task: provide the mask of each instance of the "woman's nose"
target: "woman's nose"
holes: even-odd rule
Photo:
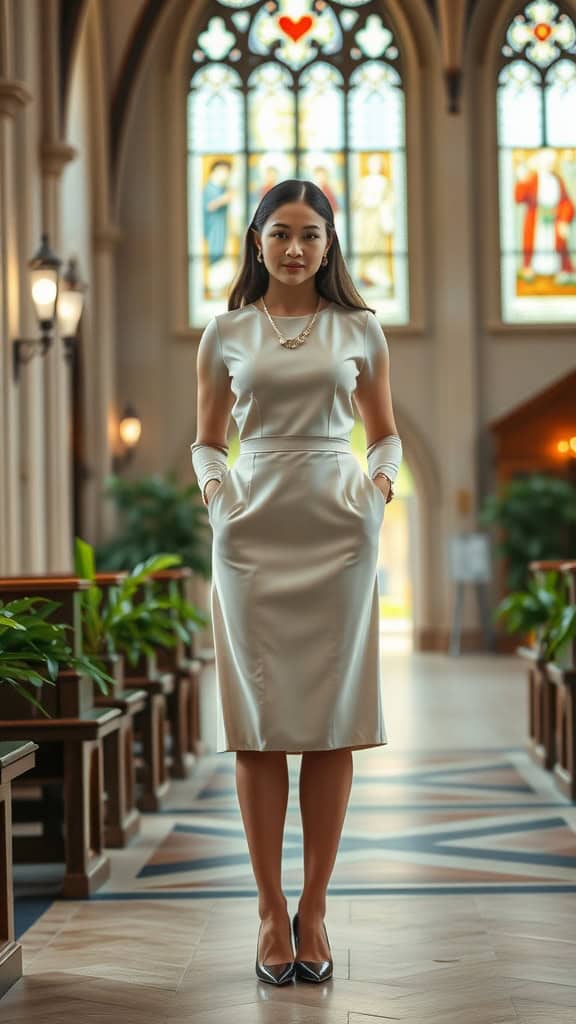
[[[302,253],[302,248],[299,242],[295,239],[290,242],[290,244],[286,250],[286,254],[290,255],[294,255]]]

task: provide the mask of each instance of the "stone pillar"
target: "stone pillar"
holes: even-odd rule
[[[17,570],[30,573],[42,573],[46,565],[46,522],[44,390],[44,360],[35,356],[29,363],[21,368],[18,387],[20,419],[19,426],[20,448],[21,555]],[[20,336],[37,339],[39,332],[34,306],[30,294],[26,264],[39,246],[41,233],[41,214],[38,189],[39,175],[37,147],[40,127],[40,112],[36,102],[16,123],[16,139],[15,164],[18,186],[17,216],[18,220],[20,293],[19,298],[20,315],[19,320]],[[40,25],[30,5],[16,2],[14,6],[14,57],[20,74],[30,81],[33,94],[38,95],[39,75],[38,55]]]
[[[47,553],[47,571],[69,571],[73,564],[72,531],[72,473],[70,387],[70,369],[64,358],[60,338],[56,338],[45,359],[45,443],[46,477]],[[48,231],[51,247],[59,254],[60,230],[59,197],[60,182],[64,165],[76,156],[76,150],[62,142],[45,142],[41,148],[41,162],[44,220],[44,230]]]
[[[64,359],[60,340],[56,339],[45,360],[45,442],[46,464],[47,571],[67,571],[73,567],[72,508],[72,464],[70,418],[70,388],[69,367]],[[76,150],[62,139],[62,115],[60,103],[59,31],[60,0],[43,0],[41,7],[42,27],[41,44],[42,118],[42,137],[40,151],[42,190],[43,231],[48,233],[53,250],[59,254],[60,240],[60,185],[63,168],[76,154]]]
[[[116,333],[115,292],[115,249],[122,235],[115,225],[108,223],[96,228],[93,233],[93,292],[95,299],[92,311],[92,350],[86,364],[92,381],[85,384],[92,388],[91,399],[92,421],[88,435],[90,476],[84,491],[84,519],[87,535],[97,541],[108,537],[113,529],[115,514],[112,502],[101,500],[105,479],[112,471],[112,460],[117,430],[114,414],[116,398],[116,364],[115,337]]]
[[[446,640],[453,613],[454,589],[449,577],[448,546],[452,535],[464,529],[474,529],[477,485],[477,443],[478,425],[476,305],[477,273],[473,257],[472,174],[468,116],[465,111],[456,115],[447,113],[445,97],[437,94],[433,154],[433,223],[433,256],[434,276],[430,283],[435,319],[435,416],[436,448],[443,479],[444,506],[441,511],[445,541],[437,596],[441,596],[441,636]],[[464,626],[474,644],[477,609],[470,603],[465,610]]]
[[[18,389],[12,374],[12,340],[19,336],[19,274],[17,212],[17,177],[15,161],[15,118],[31,99],[31,93],[23,82],[9,78],[12,31],[10,5],[4,1],[0,7],[2,47],[0,70],[0,509],[0,573],[9,574],[19,571],[21,544],[21,521],[19,443],[19,408]]]

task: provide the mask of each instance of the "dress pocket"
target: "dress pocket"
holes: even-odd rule
[[[383,516],[386,504],[386,499],[383,493],[380,488],[376,485],[370,476],[367,476],[371,489],[376,492],[377,499],[380,503],[380,515]]]
[[[208,518],[211,520],[213,512],[213,504],[218,501],[223,490],[229,474],[230,473],[226,472],[217,487],[212,493],[207,505]]]

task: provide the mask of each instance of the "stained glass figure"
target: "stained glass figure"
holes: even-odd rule
[[[331,206],[342,247],[368,303],[376,308],[385,323],[405,323],[409,316],[405,172],[405,116],[400,53],[377,0],[213,0],[207,6],[190,58],[191,76],[188,109],[190,324],[201,328],[210,317],[221,310],[238,263],[243,232],[261,198],[275,183],[290,177],[312,179],[322,188]]]
[[[340,72],[330,64],[316,62],[303,72],[300,78],[299,103],[299,139],[302,149],[342,149],[344,145],[344,107],[343,78]]]
[[[507,322],[575,321],[576,316],[576,29],[571,18],[554,3],[530,2],[516,15],[508,27],[502,49],[502,66],[499,73],[497,98],[498,116],[502,315]]]
[[[251,150],[279,149],[295,149],[295,100],[290,73],[279,64],[271,62],[260,66],[248,79],[248,99],[249,109],[248,134]]]

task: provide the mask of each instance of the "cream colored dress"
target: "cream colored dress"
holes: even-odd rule
[[[385,497],[359,465],[348,440],[356,417],[352,397],[359,374],[373,376],[388,344],[373,313],[345,310],[335,304],[324,307],[304,344],[292,350],[282,347],[264,313],[253,304],[215,317],[206,328],[214,390],[224,399],[230,383],[236,399],[231,413],[240,437],[240,455],[211,496],[207,507],[213,537],[211,603],[218,699],[217,751],[243,750],[295,752],[387,744],[381,704],[377,562],[379,535],[385,511]],[[310,317],[275,317],[284,336],[295,337]]]

